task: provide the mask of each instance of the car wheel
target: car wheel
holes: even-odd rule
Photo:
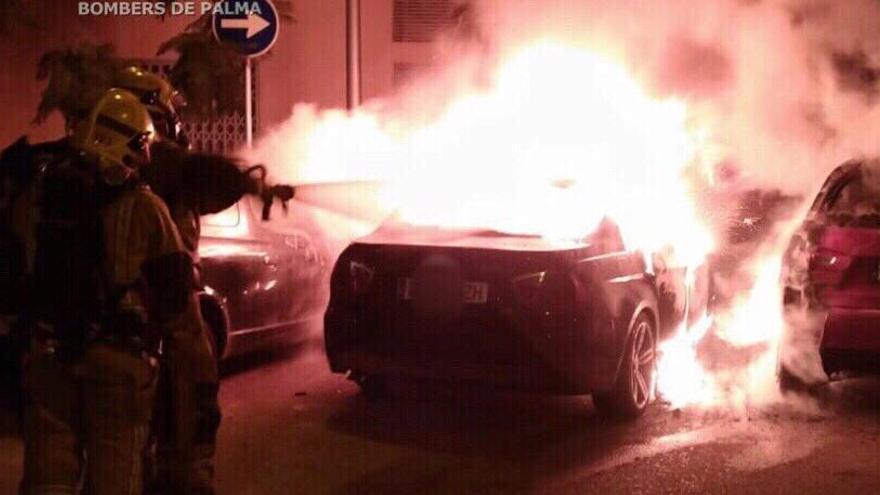
[[[217,342],[218,340],[214,328],[208,325],[206,336],[211,349],[211,353],[215,360],[219,363],[220,359],[220,350]]]
[[[391,395],[386,380],[381,376],[369,375],[353,372],[349,378],[360,387],[362,395],[367,399],[374,400],[390,398]]]
[[[221,303],[208,297],[200,296],[200,309],[203,321],[207,327],[207,334],[210,345],[214,355],[218,362],[222,360],[226,350],[228,322],[228,318]]]
[[[593,394],[593,402],[600,413],[610,416],[624,418],[632,418],[640,416],[645,410],[653,397],[656,381],[657,364],[656,359],[656,331],[651,319],[646,313],[642,313],[636,320],[625,349],[621,366],[614,388],[608,392]]]
[[[787,367],[780,364],[777,371],[777,380],[780,391],[784,393],[791,392],[797,392],[806,390],[808,388],[807,384]]]
[[[789,368],[783,364],[778,364],[777,373],[777,381],[781,394],[800,394],[820,398],[829,393],[829,386],[828,382],[809,382],[803,379]]]
[[[782,394],[796,393],[817,396],[824,394],[828,384],[828,380],[820,380],[814,375],[815,371],[809,372],[812,357],[796,351],[807,345],[803,342],[796,340],[792,342],[788,334],[790,322],[786,321],[786,327],[778,345],[776,359],[776,377],[779,390]],[[818,356],[820,366],[824,368],[827,366],[822,357]],[[824,370],[830,377],[829,369]]]

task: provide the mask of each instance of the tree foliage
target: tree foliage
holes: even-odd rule
[[[176,52],[178,57],[169,74],[170,81],[187,99],[187,113],[194,116],[205,117],[227,114],[244,108],[244,96],[241,83],[244,58],[233,50],[219,43],[214,39],[211,29],[211,15],[205,15],[189,25],[184,31],[163,43],[156,54],[162,55],[170,51]]]
[[[244,95],[242,89],[244,58],[234,50],[217,42],[213,37],[212,26],[212,17],[208,12],[187,26],[184,31],[163,43],[158,50],[158,56],[171,51],[178,53],[178,57],[169,74],[171,83],[184,94],[188,102],[187,114],[200,117],[209,117],[229,113],[244,108]],[[275,0],[280,19],[289,22],[294,20],[291,1]],[[180,0],[164,0],[167,5]]]
[[[160,45],[157,54],[176,53],[177,57],[169,73],[170,82],[181,93],[188,104],[184,111],[185,116],[196,118],[208,118],[244,110],[243,76],[244,58],[233,49],[217,42],[213,37],[210,14],[205,14],[187,26],[182,33],[177,34]],[[47,80],[47,86],[42,95],[35,121],[42,122],[55,110],[59,110],[68,123],[87,112],[105,90],[111,87],[114,74],[123,64],[123,60],[116,57],[112,44],[97,45],[83,44],[75,48],[52,51],[44,54],[38,65],[37,80]],[[13,15],[7,14],[14,4],[33,5],[36,0],[0,0],[0,35],[5,22],[14,22]],[[284,21],[293,21],[292,4],[289,0],[274,0],[280,17]],[[171,11],[171,4],[183,0],[153,0],[166,5],[166,13]]]
[[[36,8],[36,0],[0,0],[0,36],[5,36],[13,34],[19,27],[34,27],[36,23],[34,16]]]
[[[37,69],[37,80],[47,80],[47,85],[42,94],[35,119],[37,123],[43,122],[54,110],[58,110],[68,124],[73,120],[80,118],[87,113],[105,91],[111,87],[114,75],[123,63],[115,55],[113,46],[108,44],[100,45],[84,44],[75,48],[51,51],[44,54],[39,61]]]

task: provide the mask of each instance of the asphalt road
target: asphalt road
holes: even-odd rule
[[[302,345],[291,349],[239,359],[227,364],[221,395],[224,412],[217,461],[219,494],[304,494],[541,493],[564,494],[605,493],[880,493],[880,380],[864,379],[836,382],[825,398],[812,404],[802,400],[743,410],[689,408],[677,411],[656,403],[642,419],[628,424],[598,418],[587,397],[546,397],[400,384],[393,400],[370,401],[359,395],[356,387],[329,373],[318,346]],[[13,493],[20,473],[21,445],[12,413],[0,414],[0,494]]]

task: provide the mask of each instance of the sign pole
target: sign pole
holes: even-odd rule
[[[254,108],[252,78],[253,68],[251,58],[262,55],[270,49],[277,39],[279,30],[279,15],[271,0],[248,0],[246,12],[240,12],[242,0],[216,0],[222,8],[216,10],[212,17],[211,24],[213,35],[217,41],[233,48],[245,58],[244,74],[245,82],[245,145],[250,149],[253,145]]]
[[[251,149],[253,145],[253,102],[252,79],[252,62],[250,57],[245,58],[245,121],[246,129],[245,133],[247,149]]]
[[[348,110],[352,110],[359,106],[361,101],[361,96],[360,91],[361,87],[360,48],[360,0],[347,0],[346,5],[346,101]]]

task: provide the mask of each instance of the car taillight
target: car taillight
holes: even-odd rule
[[[840,282],[844,273],[850,266],[852,262],[852,257],[838,253],[824,250],[820,250],[811,254],[809,261],[809,269],[811,282],[818,285],[833,285]]]
[[[841,266],[841,259],[838,255],[823,253],[815,253],[811,258],[811,267],[822,269],[835,269]]]
[[[844,254],[820,250],[812,254],[809,261],[811,270],[818,270],[841,271],[845,270],[850,267],[853,259],[852,257]]]
[[[553,325],[567,322],[573,317],[575,308],[574,301],[574,287],[570,278],[561,273],[542,271],[517,276],[512,279],[513,290],[520,305],[532,311],[534,315],[539,315],[544,322]]]
[[[360,295],[366,293],[373,281],[375,272],[373,268],[362,262],[352,260],[349,264],[349,284],[352,295]]]

